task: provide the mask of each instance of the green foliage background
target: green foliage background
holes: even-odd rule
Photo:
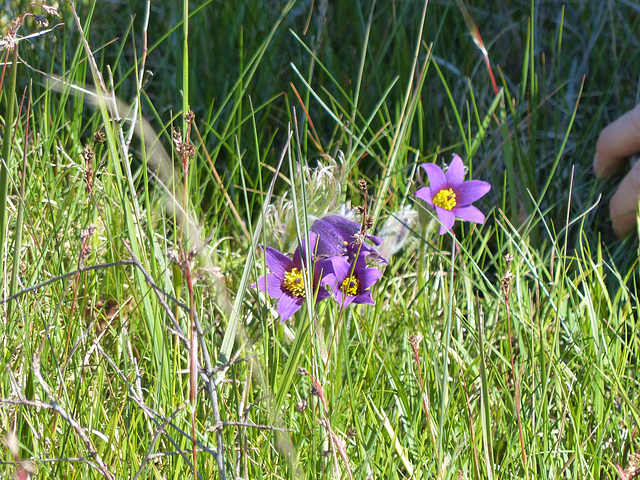
[[[637,318],[637,234],[618,242],[610,231],[607,204],[616,182],[596,183],[590,167],[599,130],[638,102],[640,10],[634,2],[433,1],[426,3],[401,1],[229,2],[151,2],[147,29],[145,1],[85,2],[75,5],[89,49],[83,43],[70,3],[64,2],[43,35],[19,42],[15,89],[11,85],[12,65],[3,66],[1,107],[7,226],[2,233],[2,297],[21,295],[3,303],[0,390],[0,435],[5,439],[0,468],[5,477],[35,467],[38,478],[183,478],[194,475],[193,436],[197,438],[196,473],[202,478],[619,478],[615,465],[625,469],[638,449]],[[282,206],[292,199],[307,219],[343,202],[362,203],[356,182],[366,178],[378,228],[408,205],[420,210],[420,220],[374,290],[375,306],[340,311],[327,303],[301,312],[281,326],[270,302],[249,287],[266,270],[257,244],[282,245],[293,240],[277,236]],[[493,189],[478,205],[489,216],[485,226],[461,225],[455,230],[459,248],[452,256],[452,237],[433,234],[429,215],[412,197],[423,180],[414,170],[423,162],[447,163],[454,151],[463,157],[473,177],[491,182]],[[79,86],[97,85],[88,58],[93,57],[109,91],[147,118],[177,171],[165,178],[147,165],[155,144],[130,134],[131,122],[120,122],[88,94],[53,88],[48,78],[58,75]],[[191,306],[201,322],[197,403],[193,411],[189,403]],[[195,149],[186,177],[172,139],[173,127],[185,134],[184,103],[196,114],[190,137]],[[332,190],[319,180],[301,181],[296,162],[309,169],[334,164]],[[23,0],[4,7],[0,23],[5,30],[23,12],[44,13]],[[500,92],[496,95],[480,49],[475,45],[478,27]],[[40,30],[29,16],[17,32],[20,38]],[[171,263],[197,249],[189,269]],[[176,215],[176,204],[184,208],[193,224]],[[105,267],[61,277],[86,265]],[[105,132],[106,142],[93,145],[94,133]],[[29,292],[23,290],[54,278],[53,282]],[[95,161],[87,161],[86,144],[92,147]]]

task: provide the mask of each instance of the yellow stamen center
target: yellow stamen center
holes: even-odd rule
[[[341,288],[342,292],[348,295],[353,296],[357,296],[359,293],[359,280],[355,276],[351,275],[344,280],[340,288]]]
[[[441,190],[434,196],[433,201],[434,205],[438,206],[446,210],[450,210],[456,206],[456,195],[451,188]]]
[[[305,289],[303,275],[305,270],[298,270],[297,268],[293,268],[291,271],[287,271],[284,276],[283,287],[290,293],[294,296],[305,298]]]

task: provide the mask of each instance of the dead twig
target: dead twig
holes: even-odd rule
[[[43,378],[40,369],[40,359],[43,348],[46,342],[43,342],[33,357],[33,372],[35,377],[48,397],[53,400],[49,403],[39,402],[42,407],[51,409],[71,426],[81,440],[88,452],[89,457],[96,463],[85,461],[91,466],[102,474],[102,476],[108,480],[115,480],[114,476],[109,470],[107,466],[97,451],[83,427],[76,421],[54,397],[52,389]]]

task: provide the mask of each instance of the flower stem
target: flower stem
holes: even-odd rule
[[[442,381],[441,391],[439,431],[438,440],[438,458],[440,463],[438,467],[439,473],[444,466],[443,445],[443,437],[445,418],[445,412],[447,403],[448,371],[448,363],[450,343],[453,304],[453,287],[454,271],[455,263],[454,265],[456,246],[456,237],[452,234],[451,255],[451,267],[450,272],[449,295],[448,308],[445,333],[444,339],[445,341],[443,374]]]
[[[423,227],[422,236],[422,241],[420,242],[419,253],[418,283],[418,295],[424,290],[425,286],[425,275],[424,271],[425,267],[426,243],[426,239],[428,228],[428,223]]]

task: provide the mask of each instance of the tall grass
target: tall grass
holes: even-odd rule
[[[0,21],[6,26],[25,12],[47,16],[48,31],[4,50],[2,80],[2,165],[0,171],[0,235],[2,331],[0,394],[1,471],[3,478],[36,470],[41,478],[618,478],[638,451],[637,318],[637,239],[614,240],[605,212],[613,183],[597,184],[589,168],[599,129],[636,102],[639,14],[633,3],[586,2],[562,6],[541,2],[350,2],[272,3],[248,0],[230,4],[182,2],[64,3],[56,16],[33,5],[12,5]],[[335,304],[309,302],[288,322],[280,324],[273,302],[250,286],[267,271],[260,245],[295,249],[316,217],[365,202],[357,183],[363,178],[369,185],[369,206],[379,232],[388,219],[402,219],[407,240],[391,258],[373,292],[376,305],[339,310]],[[433,217],[412,194],[424,183],[419,163],[447,163],[455,151],[463,157],[472,177],[489,181],[494,187],[480,208],[488,214],[486,225],[457,224],[454,235],[437,235]],[[16,40],[38,31],[32,16],[25,16]]]

